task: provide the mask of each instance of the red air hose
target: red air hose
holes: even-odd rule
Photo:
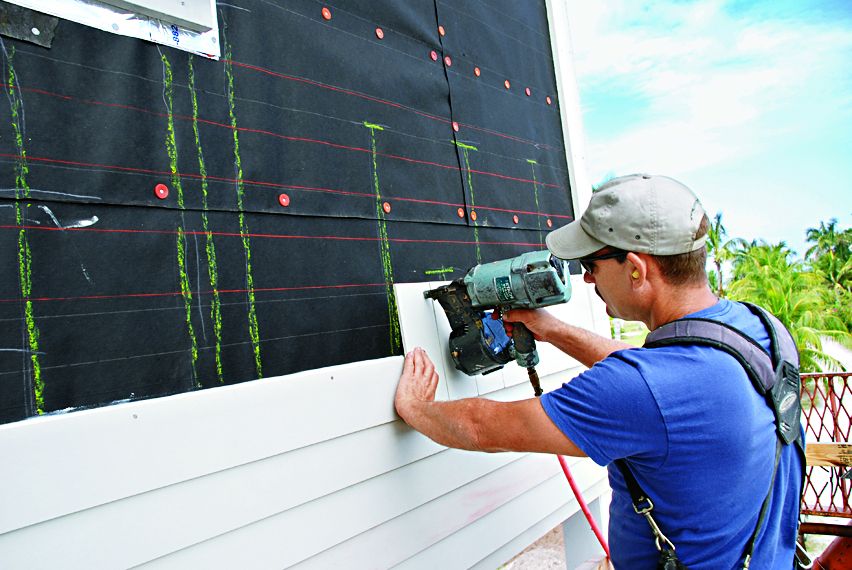
[[[564,457],[560,455],[556,455],[557,458],[575,497],[591,528],[595,536],[605,552],[607,559],[611,558],[608,545],[601,531],[593,517],[572,475]],[[536,397],[540,397],[542,392],[538,382],[538,376],[534,368],[530,367],[528,372]]]
[[[560,455],[556,455],[577,501],[599,543],[602,547],[608,559],[610,558],[610,552],[606,541],[603,536],[601,531],[593,517],[571,473],[564,457]]]

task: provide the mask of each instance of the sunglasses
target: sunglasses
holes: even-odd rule
[[[594,262],[609,259],[619,259],[623,262],[626,258],[628,252],[621,250],[615,250],[595,256],[591,256],[578,259],[578,261],[583,269],[590,274],[593,274],[594,270]]]

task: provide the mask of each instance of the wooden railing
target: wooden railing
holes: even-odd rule
[[[802,514],[852,519],[852,507],[850,503],[850,491],[852,484],[852,455],[852,443],[850,437],[852,410],[852,372],[824,373],[802,374],[802,389],[803,421],[806,436],[807,470],[802,505]],[[838,521],[839,525],[808,523],[803,524],[802,533],[836,534],[846,536],[852,535],[852,526],[846,526],[847,521]]]

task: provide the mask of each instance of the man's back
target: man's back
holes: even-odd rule
[[[710,347],[674,346],[662,348],[619,351],[556,391],[542,397],[542,403],[547,414],[566,435],[599,464],[608,465],[615,459],[626,458],[633,474],[655,503],[654,516],[661,528],[677,548],[678,556],[692,569],[737,567],[746,543],[755,528],[760,507],[769,487],[774,461],[776,439],[771,409],[752,386],[742,367],[730,356]],[[792,445],[783,449],[770,511],[757,542],[752,568],[791,568],[796,529],[801,475],[798,457]],[[613,560],[620,568],[654,568],[657,554],[647,521],[634,511],[621,474],[613,464],[609,468],[613,497],[611,508],[610,537]],[[760,321],[741,305],[724,301],[692,315],[717,320],[732,325],[768,348],[768,337]]]

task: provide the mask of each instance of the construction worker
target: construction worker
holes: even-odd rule
[[[719,349],[695,344],[641,349],[559,321],[545,310],[512,310],[503,315],[505,322],[523,322],[539,341],[549,342],[590,368],[557,389],[540,397],[509,403],[475,398],[452,401],[434,401],[438,377],[428,355],[419,347],[407,354],[395,399],[396,411],[409,425],[442,445],[468,450],[538,452],[587,457],[608,468],[613,495],[610,510],[609,540],[613,565],[630,570],[656,568],[660,555],[647,520],[635,511],[623,474],[614,462],[622,459],[654,506],[654,521],[676,550],[677,558],[691,570],[742,568],[749,543],[756,536],[750,561],[751,569],[793,569],[803,465],[792,444],[781,449],[776,472],[775,416],[738,361]],[[705,271],[708,219],[701,204],[690,189],[669,177],[634,175],[614,179],[595,191],[582,218],[547,235],[547,247],[555,257],[580,260],[585,282],[593,286],[610,316],[645,323],[650,330],[686,316],[719,321],[742,332],[769,351],[769,334],[760,319],[742,304],[718,299],[709,288]],[[758,526],[762,504],[768,496],[767,512]]]

